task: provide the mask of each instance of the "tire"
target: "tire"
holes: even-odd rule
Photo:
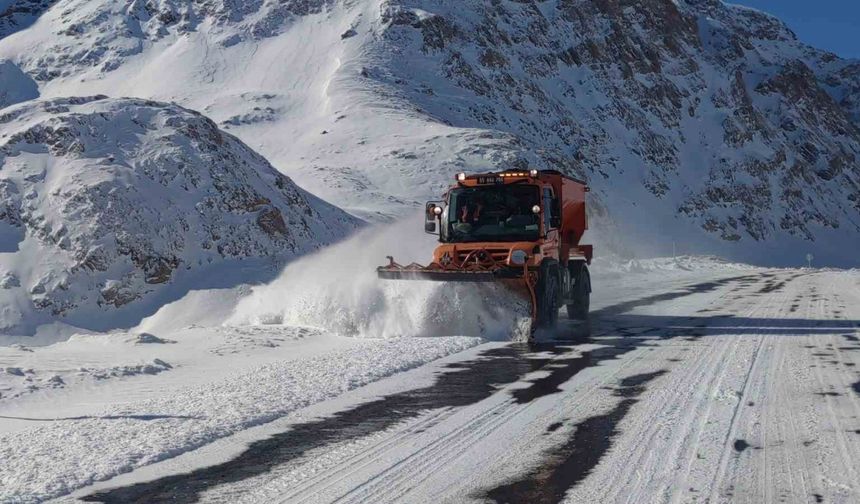
[[[559,307],[560,293],[560,283],[558,271],[558,264],[554,261],[545,261],[540,268],[536,294],[537,300],[537,326],[541,329],[554,329],[557,324]]]
[[[570,261],[569,268],[571,278],[574,282],[572,296],[573,303],[566,305],[569,319],[584,321],[588,320],[590,305],[590,296],[591,290],[590,275],[586,265],[580,261]]]

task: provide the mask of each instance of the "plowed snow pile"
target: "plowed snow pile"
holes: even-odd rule
[[[255,290],[239,303],[228,325],[263,324],[306,325],[320,327],[341,335],[389,338],[393,337],[467,335],[499,340],[520,339],[528,329],[529,303],[502,286],[493,284],[444,283],[424,281],[382,281],[377,278],[376,267],[386,263],[386,256],[391,255],[403,265],[413,261],[426,264],[435,245],[433,236],[422,233],[419,219],[412,218],[394,223],[381,225],[361,233],[347,241],[291,263],[276,281]]]

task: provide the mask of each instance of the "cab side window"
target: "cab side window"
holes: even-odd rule
[[[554,222],[553,215],[553,198],[551,189],[545,188],[543,191],[543,200],[542,205],[544,209],[544,229],[549,230],[553,228],[552,223]]]

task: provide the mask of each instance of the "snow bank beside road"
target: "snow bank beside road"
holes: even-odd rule
[[[415,339],[369,340],[354,348],[334,351],[317,357],[271,364],[212,385],[191,388],[159,399],[109,408],[100,416],[52,423],[47,426],[0,436],[0,460],[16,462],[0,465],[0,502],[35,502],[66,494],[78,488],[199,447],[214,440],[284,416],[298,409],[330,398],[390,375],[463,350],[480,343],[478,338],[452,337]]]
[[[638,273],[680,271],[714,271],[737,270],[761,270],[761,267],[746,264],[731,262],[716,256],[686,255],[675,257],[637,258],[623,258],[610,253],[596,258],[592,273],[600,275]]]

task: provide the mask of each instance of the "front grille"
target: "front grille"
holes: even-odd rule
[[[511,249],[503,248],[488,248],[486,249],[478,249],[486,251],[495,262],[502,263],[506,263]],[[457,261],[460,262],[464,261],[468,255],[476,249],[470,250],[457,250]]]

